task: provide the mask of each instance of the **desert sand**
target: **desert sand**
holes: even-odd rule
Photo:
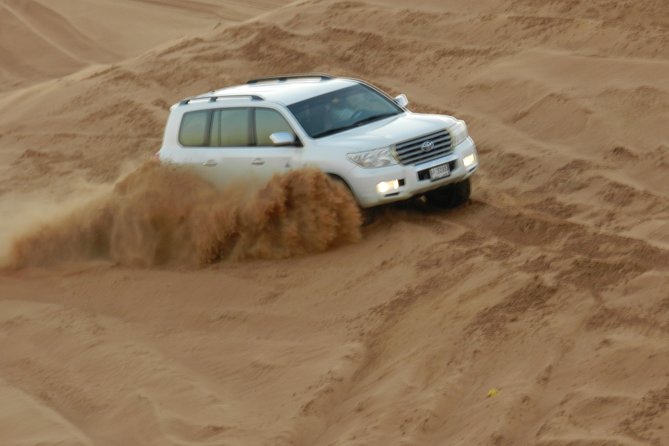
[[[485,0],[352,1],[0,0],[0,445],[420,445],[663,446],[669,444],[669,7],[667,0]],[[149,161],[159,147],[169,106],[181,98],[264,75],[316,71],[363,78],[395,94],[407,93],[413,111],[453,114],[467,121],[482,158],[469,205],[448,212],[419,204],[385,208],[365,227],[350,199],[313,171],[276,179],[259,193],[237,189],[221,192],[185,173],[163,170]]]

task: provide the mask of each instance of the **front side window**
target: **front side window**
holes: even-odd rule
[[[403,109],[391,100],[371,88],[362,84],[358,84],[312,98],[287,106],[307,133],[314,138],[322,137],[337,133],[382,119],[402,113]]]
[[[293,130],[280,113],[274,110],[261,108],[257,108],[255,113],[256,143],[259,146],[274,146],[269,136],[273,133],[280,132],[288,132],[293,133]]]

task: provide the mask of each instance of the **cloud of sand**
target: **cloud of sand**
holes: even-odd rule
[[[359,209],[346,188],[316,169],[304,169],[273,177],[267,184],[251,191],[242,184],[222,191],[188,170],[151,163],[144,165],[115,184],[113,189],[51,222],[37,225],[11,241],[8,264],[13,267],[42,266],[93,259],[106,259],[123,265],[150,266],[171,264],[182,265],[207,265],[224,259],[279,258],[323,251],[335,246],[359,240],[361,221]]]
[[[47,190],[29,192],[17,191],[3,193],[0,197],[0,266],[5,266],[9,263],[11,248],[19,234],[26,234],[30,229],[43,225],[48,222],[60,220],[90,202],[108,195],[113,188],[113,184],[93,184],[82,179],[78,178],[63,184],[59,184],[57,188]]]

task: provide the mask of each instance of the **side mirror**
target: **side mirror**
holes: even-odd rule
[[[275,132],[270,135],[270,139],[274,146],[292,146],[296,144],[296,138],[294,134],[290,132],[284,132]]]
[[[396,103],[398,105],[403,108],[405,108],[409,103],[407,96],[404,94],[400,94],[400,95],[394,98],[394,100]]]

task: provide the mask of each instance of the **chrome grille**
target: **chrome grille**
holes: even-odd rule
[[[442,130],[413,139],[396,144],[395,149],[400,162],[405,165],[419,164],[439,158],[452,152],[451,138],[450,133],[446,130]],[[432,142],[433,146],[430,150],[423,149],[423,144]]]

